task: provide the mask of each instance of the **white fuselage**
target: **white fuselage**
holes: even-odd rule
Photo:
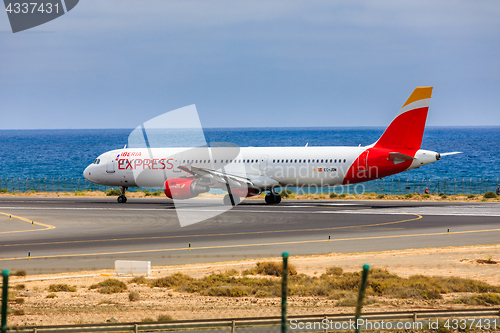
[[[95,183],[104,185],[130,187],[138,186],[143,187],[161,187],[166,179],[190,176],[186,172],[177,168],[180,166],[193,166],[232,174],[256,179],[261,176],[275,180],[276,184],[263,184],[260,188],[264,189],[271,186],[329,186],[342,185],[346,174],[356,160],[367,147],[256,147],[234,148],[208,148],[145,148],[135,149],[129,148],[110,151],[99,156],[96,161],[85,169],[84,174],[86,179]],[[437,159],[433,159],[421,164],[414,161],[409,169],[433,162]]]

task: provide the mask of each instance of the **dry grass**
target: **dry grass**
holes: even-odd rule
[[[128,289],[125,283],[121,281],[114,279],[108,279],[96,284],[94,284],[89,287],[89,290],[96,289],[97,289],[99,293],[104,294],[110,294],[119,293],[123,292]]]
[[[496,305],[500,305],[500,294],[495,294],[490,293],[486,294],[479,294],[468,296],[461,297],[453,302],[458,304],[460,304],[459,303],[471,305],[483,305],[487,306]]]
[[[405,278],[400,277],[385,270],[373,269],[369,274],[367,290],[367,296],[380,296],[399,299],[419,299],[424,300],[441,299],[443,294],[452,293],[493,293],[500,292],[500,287],[490,285],[480,281],[455,277],[431,277],[416,275]],[[236,297],[246,296],[263,297],[275,297],[281,294],[281,280],[273,278],[250,277],[245,275],[239,278],[227,273],[212,274],[203,278],[196,279],[179,273],[152,281],[151,287],[168,288],[181,292],[198,293],[202,295]],[[289,296],[321,296],[333,299],[340,299],[348,297],[359,290],[360,272],[352,272],[344,273],[341,267],[332,267],[327,269],[325,274],[317,277],[299,274],[289,275]],[[276,277],[281,268],[278,263],[258,263],[253,271]]]
[[[129,300],[132,301],[137,301],[141,300],[141,298],[140,294],[136,291],[131,291],[129,294]]]
[[[51,284],[49,287],[49,291],[52,292],[76,292],[77,290],[78,289],[74,286],[69,286],[66,284]]]
[[[157,320],[160,322],[165,322],[174,321],[174,319],[169,315],[159,315]]]
[[[129,280],[128,283],[142,284],[149,284],[150,282],[150,280],[145,278],[144,276],[139,276],[141,277],[135,277]]]

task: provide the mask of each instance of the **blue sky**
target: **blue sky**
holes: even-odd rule
[[[51,22],[24,32],[12,34],[6,13],[0,13],[0,129],[107,128],[132,128],[164,112],[195,103],[204,127],[386,126],[391,120],[416,86],[435,86],[428,121],[431,126],[500,126],[498,101],[500,90],[500,1],[304,1],[155,0],[141,1],[117,0],[82,0],[71,12]]]

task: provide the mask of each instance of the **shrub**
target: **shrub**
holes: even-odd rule
[[[483,197],[488,199],[493,198],[497,198],[497,197],[496,193],[492,191],[489,191],[485,193]]]
[[[104,294],[109,294],[120,293],[128,289],[124,282],[114,279],[108,279],[96,284],[94,284],[89,287],[89,290],[96,289],[98,289],[98,292]]]
[[[281,263],[273,262],[259,262],[258,261],[256,270],[257,274],[267,275],[274,276],[278,276],[278,277],[282,275],[283,267]],[[295,275],[298,273],[297,272],[293,265],[289,264],[288,267],[288,271],[290,275]]]
[[[347,193],[343,193],[338,196],[341,198],[343,198],[347,197]]]
[[[447,198],[447,195],[444,193],[440,193],[439,196],[443,199]]]
[[[129,280],[128,283],[143,284],[149,284],[150,282],[151,281],[147,279],[143,276],[139,276],[141,277],[135,277]]]
[[[66,284],[51,284],[49,287],[49,291],[52,292],[76,292],[77,290],[78,289],[74,286],[69,286]]]
[[[285,189],[283,189],[280,193],[281,198],[287,198],[293,195],[294,194],[291,190]]]
[[[105,192],[106,196],[120,196],[122,193],[122,191],[118,189],[114,189],[116,190],[106,190]]]
[[[456,303],[461,303],[471,305],[483,305],[487,306],[496,305],[500,305],[500,295],[496,294],[489,293],[487,294],[483,294],[467,296],[462,297],[454,301]]]
[[[165,322],[170,321],[174,321],[174,319],[169,315],[159,315],[157,320],[160,321]]]
[[[376,197],[379,199],[383,199],[385,196],[385,194],[380,194]]]
[[[129,300],[132,301],[139,301],[141,298],[139,293],[135,291],[131,291],[129,294]]]
[[[154,319],[147,317],[149,318],[145,318],[140,321],[142,322],[154,322]]]
[[[422,194],[421,197],[426,199],[430,198],[430,194]]]
[[[25,285],[23,284],[17,284],[19,285],[15,285],[14,288],[17,290],[23,290],[25,289]]]
[[[475,196],[474,194],[470,194],[466,196],[468,197],[467,198],[471,199],[476,197]]]
[[[335,275],[339,276],[343,274],[343,269],[341,267],[335,266],[326,269],[326,275]]]
[[[0,193],[9,193],[8,189],[0,189]]]
[[[211,296],[221,296],[238,297],[247,296],[248,292],[239,287],[214,287],[209,289],[206,293],[206,295]]]
[[[412,193],[408,193],[404,196],[407,198],[412,198],[414,194]]]
[[[26,271],[24,270],[19,270],[17,271],[12,275],[16,276],[23,277],[27,275]]]
[[[45,297],[48,298],[57,298],[58,296],[54,293],[50,293],[52,294],[49,294]]]
[[[333,192],[331,193],[330,193],[329,197],[332,199],[338,197],[339,195]]]
[[[13,311],[13,314],[16,316],[20,316],[25,315],[25,314],[24,310],[20,309],[17,309]]]
[[[181,273],[176,273],[174,274],[163,278],[159,278],[157,279],[152,281],[150,285],[151,287],[170,288],[179,286],[188,281],[192,281],[193,279],[192,277],[185,275]]]

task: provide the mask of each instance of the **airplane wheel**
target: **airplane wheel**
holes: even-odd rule
[[[276,197],[272,194],[266,194],[265,196],[265,200],[266,204],[274,204],[276,200]]]
[[[224,204],[230,206],[232,205],[231,201],[230,196],[229,194],[226,194],[223,199]],[[240,199],[239,196],[233,194],[232,197],[233,197],[234,205],[238,205],[240,203]]]
[[[118,203],[125,203],[127,202],[127,198],[124,196],[122,195],[117,198]]]
[[[281,203],[281,199],[282,199],[280,195],[278,194],[276,194],[275,197],[275,203],[277,204]]]
[[[279,194],[271,193],[267,193],[265,197],[265,202],[268,204],[279,204],[281,201],[281,197]]]

